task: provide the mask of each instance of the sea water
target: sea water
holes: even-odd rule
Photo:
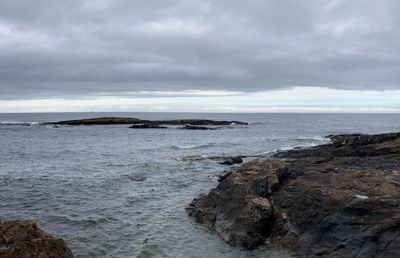
[[[375,133],[400,131],[400,114],[215,114],[159,113],[42,113],[38,114],[0,114],[0,220],[35,219],[42,229],[65,240],[76,257],[290,257],[287,253],[267,244],[253,251],[230,246],[214,233],[195,223],[185,212],[185,207],[195,198],[216,186],[219,175],[224,174],[228,168],[206,158],[212,156],[239,155],[268,155],[276,151],[302,146],[309,146],[328,143],[327,135],[345,133]],[[227,126],[219,130],[201,131],[181,130],[174,127],[166,129],[130,129],[128,125],[77,126],[57,126],[41,124],[45,122],[101,116],[112,116],[135,117],[146,119],[163,119],[196,118],[245,121],[251,124]]]

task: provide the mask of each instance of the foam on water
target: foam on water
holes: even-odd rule
[[[27,122],[15,121],[1,121],[0,124],[0,126],[8,126],[6,125],[15,126],[33,126],[38,125],[41,123],[39,122],[33,122],[25,121]]]

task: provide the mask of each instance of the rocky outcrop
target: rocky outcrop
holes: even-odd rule
[[[56,122],[50,124],[63,125],[104,125],[123,124],[134,124],[136,123],[143,124],[143,122],[139,122],[142,120],[136,118],[118,117],[100,117],[98,118],[79,119],[77,120],[69,120]]]
[[[218,156],[190,156],[182,158],[182,160],[187,161],[194,161],[211,160],[217,162],[218,164],[225,165],[229,165],[227,166],[243,163],[244,159],[253,158],[262,158],[266,157],[266,154],[258,154],[254,155],[245,155],[225,156],[226,155]]]
[[[97,118],[81,119],[75,120],[71,120],[61,121],[53,123],[48,124],[69,125],[101,125],[124,124],[130,124],[134,125],[138,124],[155,125],[187,125],[187,124],[196,126],[196,125],[200,126],[201,125],[205,126],[208,125],[231,125],[235,124],[242,125],[247,125],[248,123],[237,121],[221,121],[201,119],[189,119],[167,120],[145,120],[136,118],[118,117],[101,117]]]
[[[189,206],[187,210],[190,216],[195,217],[198,222],[203,224],[210,229],[215,229],[217,233],[221,235],[225,241],[233,245],[239,245],[249,248],[254,248],[264,242],[266,238],[272,233],[273,210],[270,202],[267,197],[272,193],[272,190],[278,187],[281,179],[283,179],[287,169],[286,163],[279,161],[269,161],[256,160],[244,165],[240,168],[221,181],[217,188],[213,189],[208,195],[194,200]]]
[[[333,142],[332,144],[336,147],[339,147],[347,145],[352,145],[350,146],[359,145],[364,145],[380,143],[393,140],[399,137],[400,137],[400,133],[386,133],[388,134],[366,135],[361,134],[345,135],[339,135],[329,136]]]
[[[312,148],[293,150],[276,154],[276,159],[258,159],[245,164],[222,179],[217,188],[211,190],[209,194],[194,200],[186,210],[200,223],[215,231],[230,244],[247,248],[254,248],[268,240],[273,241],[290,250],[301,257],[400,257],[400,154],[395,144],[400,134],[382,134],[380,135],[344,135],[332,137],[332,143]]]
[[[0,257],[5,258],[48,258],[52,257],[63,258],[69,258],[73,257],[71,250],[70,250],[62,239],[54,237],[42,231],[34,221],[4,221],[0,223]]]
[[[155,121],[149,120],[148,121],[142,120],[149,123],[155,123],[163,125],[193,125],[202,126],[200,125],[206,126],[215,125],[213,126],[232,125],[248,125],[248,123],[239,121],[233,121],[217,120],[197,119],[179,119],[175,120],[153,120]]]

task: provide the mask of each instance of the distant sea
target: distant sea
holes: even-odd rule
[[[215,234],[198,225],[186,215],[185,208],[193,198],[205,193],[217,185],[218,176],[226,172],[228,168],[205,158],[210,156],[229,155],[269,155],[275,151],[289,149],[298,146],[311,146],[329,142],[325,135],[347,133],[379,133],[400,131],[400,114],[220,114],[176,113],[37,113],[31,114],[0,114],[0,220],[31,219],[37,220],[41,228],[52,234],[64,238],[76,257],[289,257],[270,244],[253,251],[247,251],[227,245]],[[42,125],[43,122],[95,117],[116,116],[152,119],[200,118],[224,120],[237,120],[251,123],[245,126],[239,125],[211,131],[193,131],[173,129],[130,129],[128,125],[90,126],[60,126]]]

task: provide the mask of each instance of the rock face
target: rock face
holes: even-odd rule
[[[234,124],[247,125],[248,123],[237,121],[220,121],[200,119],[191,119],[169,120],[145,120],[136,118],[118,117],[101,117],[95,118],[72,120],[62,121],[48,124],[69,125],[101,125],[124,124],[130,124],[134,125],[136,124],[159,125],[188,125],[186,124],[195,125],[229,125]]]
[[[56,258],[69,258],[73,257],[71,250],[70,250],[62,239],[51,236],[39,229],[37,225],[34,221],[5,221],[0,223],[0,257],[5,258],[48,258],[52,257]]]
[[[276,154],[276,159],[264,160],[258,159],[245,164],[222,180],[219,185],[208,194],[193,201],[187,209],[188,213],[209,228],[214,230],[230,244],[253,249],[269,239],[303,257],[400,257],[400,154],[396,144],[399,134],[333,136],[331,144],[305,149],[297,149]]]
[[[273,209],[268,197],[272,190],[278,187],[280,178],[284,178],[287,169],[286,164],[282,161],[265,161],[257,160],[246,164],[220,182],[217,188],[212,190],[207,196],[194,200],[190,205],[187,210],[191,216],[195,217],[198,222],[204,224],[210,229],[214,229],[222,236],[224,240],[233,245],[240,245],[250,249],[262,244],[271,233],[271,226],[273,214]]]

